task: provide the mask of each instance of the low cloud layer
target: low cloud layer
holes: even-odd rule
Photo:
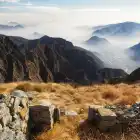
[[[124,49],[138,43],[140,40],[139,38],[130,40],[112,40],[107,38],[109,41],[113,43],[116,47],[108,48],[102,49],[104,48],[96,48],[83,45],[83,42],[91,37],[93,31],[92,28],[94,26],[113,23],[117,23],[127,21],[131,21],[138,22],[140,17],[139,16],[138,12],[140,12],[140,11],[136,9],[135,11],[129,12],[129,16],[127,9],[125,10],[120,8],[120,9],[111,8],[109,9],[84,8],[66,8],[50,6],[32,6],[28,4],[29,5],[12,8],[14,7],[2,7],[1,6],[0,11],[2,8],[6,10],[4,12],[0,12],[0,24],[6,24],[10,21],[17,22],[25,26],[25,29],[18,30],[14,31],[0,31],[1,34],[14,35],[32,39],[33,38],[32,34],[35,32],[42,34],[45,34],[49,36],[56,37],[61,37],[68,40],[73,42],[74,44],[87,49],[98,52],[101,54],[101,58],[105,61],[109,63],[113,67],[122,68],[131,71],[137,67],[137,66],[138,65],[131,61],[129,57],[123,53]],[[112,61],[111,63],[108,61]],[[129,67],[132,66],[132,68]],[[17,0],[12,0],[15,1]]]

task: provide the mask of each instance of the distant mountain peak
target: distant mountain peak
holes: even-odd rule
[[[88,41],[87,39],[86,44],[89,45],[94,45],[98,46],[99,45],[103,45],[108,46],[112,44],[107,40],[108,39],[97,37],[99,36],[92,36]]]
[[[138,33],[140,33],[140,24],[138,23],[127,21],[125,22],[120,23],[105,25],[100,27],[99,29],[97,26],[95,31],[94,29],[93,35],[102,36],[104,37],[109,36],[113,37],[118,36],[127,36],[134,35]]]
[[[0,30],[9,30],[20,29],[24,28],[24,26],[16,22],[8,22],[8,24],[0,24]]]

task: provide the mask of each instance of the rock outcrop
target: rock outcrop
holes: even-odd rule
[[[73,44],[72,43],[60,38],[52,38],[47,36],[43,36],[42,38],[34,40],[29,40],[19,37],[10,37],[2,35],[0,35],[0,82],[23,81],[21,80],[41,81],[46,82],[50,81],[55,82],[71,82],[71,81],[82,84],[88,84],[92,81],[97,81],[98,79],[96,72],[98,70],[104,67],[103,63],[100,59],[90,52],[81,48],[73,46]]]
[[[27,96],[24,92],[20,91],[15,91],[9,95],[0,95],[0,140],[27,140],[28,138],[28,123],[29,113],[28,100]]]

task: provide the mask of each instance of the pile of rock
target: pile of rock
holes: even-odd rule
[[[27,96],[24,92],[20,91],[15,91],[10,94],[12,95],[0,95],[0,140],[26,140],[28,137],[28,119],[29,117],[28,112],[29,114],[28,100]]]
[[[140,119],[140,103],[136,103],[128,108],[127,106],[103,106],[93,105],[89,106],[88,117],[88,121],[89,121],[95,124],[97,128],[98,128],[102,131],[124,131],[130,122],[132,122],[138,119]]]

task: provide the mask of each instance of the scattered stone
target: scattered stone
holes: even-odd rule
[[[77,116],[78,114],[78,113],[72,110],[70,111],[66,111],[65,114],[67,116]]]

